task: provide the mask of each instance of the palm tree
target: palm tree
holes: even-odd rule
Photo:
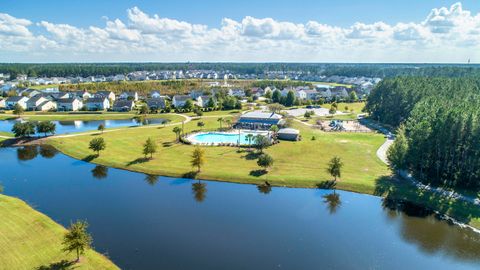
[[[179,142],[180,138],[180,134],[182,131],[183,130],[179,127],[174,127],[172,131],[176,134],[176,141]]]
[[[222,129],[222,125],[224,121],[224,119],[225,118],[221,117],[217,119],[217,123],[218,121],[220,125],[220,129]]]
[[[247,139],[249,146],[251,146],[251,143],[254,138],[254,135],[250,133],[246,135],[246,139]]]

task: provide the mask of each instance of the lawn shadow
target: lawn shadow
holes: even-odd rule
[[[126,166],[129,166],[137,164],[144,163],[150,160],[150,158],[142,157],[140,158],[138,158],[127,163]]]
[[[47,265],[40,266],[34,269],[38,270],[61,270],[74,269],[78,267],[76,266],[75,265],[76,261],[71,261],[64,260],[57,262]]]
[[[327,180],[316,184],[316,187],[320,189],[335,189],[337,184],[338,183],[334,180]]]
[[[262,169],[257,169],[259,170],[254,170],[250,171],[249,175],[256,177],[259,177],[264,175],[268,173],[266,170]]]
[[[251,151],[244,156],[243,157],[247,160],[254,160],[258,159],[261,154],[261,153],[256,152],[252,151]]]
[[[89,162],[90,162],[96,158],[98,158],[99,155],[97,154],[92,154],[88,155],[82,159],[82,161]]]
[[[182,178],[196,179],[196,178],[198,174],[198,172],[196,171],[189,171],[191,172],[184,173],[182,176]]]
[[[174,142],[163,142],[162,145],[164,147],[170,147],[174,145],[176,143]]]

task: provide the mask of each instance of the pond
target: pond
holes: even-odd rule
[[[159,118],[153,118],[151,119],[145,119],[145,123],[137,123],[135,119],[112,120],[103,120],[83,121],[79,120],[71,121],[53,121],[56,125],[56,134],[66,134],[76,132],[82,132],[86,131],[97,130],[98,126],[102,124],[107,128],[125,127],[132,126],[137,126],[140,124],[163,124],[165,121],[165,119]],[[11,132],[13,125],[20,120],[0,120],[0,131]]]
[[[240,133],[234,132],[202,132],[194,134],[187,136],[187,140],[188,140],[193,144],[233,144],[237,145],[240,140],[240,144],[246,145],[254,143],[253,136],[249,141],[248,134],[252,134],[254,136],[260,135],[264,136],[268,136],[268,132],[250,132],[240,131]]]
[[[153,176],[99,166],[70,158],[48,147],[30,147],[26,148],[0,148],[1,181],[7,195],[19,197],[66,227],[72,220],[83,219],[89,222],[96,250],[106,254],[123,269],[353,269],[480,269],[480,235],[471,230],[448,224],[423,211],[399,211],[392,202],[386,203],[377,197],[341,191],[277,188]]]

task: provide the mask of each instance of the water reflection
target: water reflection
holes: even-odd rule
[[[36,146],[25,146],[17,148],[17,158],[22,161],[26,161],[31,160],[36,158],[38,154],[38,147]]]
[[[263,184],[257,185],[257,188],[260,193],[264,194],[268,194],[270,193],[272,189],[270,184],[265,184],[267,183]]]
[[[207,191],[207,187],[206,189],[207,184],[202,182],[200,180],[197,182],[192,183],[192,192],[194,196],[194,199],[198,202],[202,202],[205,200]]]
[[[422,252],[429,254],[441,253],[456,258],[460,258],[473,261],[478,261],[480,257],[480,239],[477,233],[472,230],[463,228],[459,226],[451,224],[443,220],[441,216],[436,214],[431,210],[419,205],[405,201],[388,198],[383,201],[384,208],[389,210],[389,219],[400,222],[400,230],[402,238],[408,242],[416,244]]]
[[[334,191],[333,193],[329,194],[323,196],[324,200],[324,202],[327,206],[327,208],[330,214],[334,214],[337,212],[341,205],[340,194],[339,194]]]
[[[91,170],[92,174],[93,177],[97,179],[101,180],[107,177],[108,175],[108,167],[101,165],[97,165]]]
[[[51,146],[47,145],[40,145],[39,148],[40,155],[45,158],[50,159],[54,157],[56,157],[54,156],[60,152],[55,148]]]
[[[145,183],[146,181],[149,185],[153,186],[158,182],[159,178],[160,177],[156,175],[146,174],[145,177]]]

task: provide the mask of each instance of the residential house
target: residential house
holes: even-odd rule
[[[229,89],[229,93],[232,97],[233,96],[241,98],[245,97],[245,93],[244,89],[231,89],[230,91]]]
[[[53,101],[49,100],[46,100],[46,101],[38,105],[36,108],[37,111],[47,111],[56,110],[57,108],[57,103]]]
[[[133,100],[118,100],[114,103],[113,108],[114,111],[122,112],[126,112],[130,111],[134,108],[135,104]]]
[[[349,96],[348,92],[347,92],[346,88],[342,87],[335,87],[335,88],[331,90],[332,95],[343,99],[344,98],[348,98]]]
[[[85,100],[89,99],[93,97],[94,96],[87,91],[85,90],[82,91],[76,91],[70,92],[70,98],[75,98],[75,97],[79,98],[83,100]]]
[[[86,101],[85,105],[87,110],[94,111],[101,111],[108,110],[110,107],[110,101],[105,97],[97,98],[93,97],[95,98],[90,98]]]
[[[304,91],[306,95],[306,99],[309,100],[317,100],[319,96],[319,95],[318,91],[314,90],[302,90]]]
[[[57,100],[57,106],[58,110],[63,111],[77,111],[82,109],[83,107],[83,101],[79,98],[75,98],[62,98]]]
[[[96,98],[100,98],[104,97],[108,99],[113,102],[116,100],[116,96],[114,92],[110,91],[99,91],[94,94],[95,99]]]
[[[139,97],[137,92],[133,91],[125,91],[120,94],[119,99],[131,99],[135,101],[138,101]]]
[[[23,96],[11,96],[13,97],[8,97],[5,101],[6,108],[13,109],[17,104],[23,108],[24,109],[28,108],[27,107],[26,103],[28,100],[28,98]]]
[[[6,108],[6,104],[5,99],[0,99],[0,108],[3,108],[1,109]]]
[[[199,97],[203,95],[203,90],[192,90],[189,94],[192,100],[196,100]]]
[[[38,106],[48,101],[50,101],[49,100],[41,95],[37,95],[27,100],[26,104],[27,108],[26,108],[27,110],[36,111],[38,110]]]
[[[161,97],[159,98],[150,98],[146,100],[146,102],[148,106],[151,110],[156,110],[163,109],[166,107],[166,103],[165,98]]]
[[[150,98],[156,99],[161,98],[161,96],[160,91],[154,91],[156,90],[152,91],[151,91],[149,95]]]
[[[175,95],[172,100],[172,105],[176,108],[180,108],[184,106],[186,102],[186,101],[191,99],[191,97],[187,95]]]
[[[297,90],[299,91],[294,91],[295,97],[298,99],[303,100],[307,99],[307,95],[305,91],[306,90]]]
[[[29,88],[28,88],[26,89],[25,89],[21,91],[17,91],[18,95],[25,96],[29,98],[31,98],[37,95],[41,94],[41,92],[37,90]]]
[[[214,97],[212,96],[202,95],[204,96],[200,96],[196,99],[197,101],[197,105],[201,107],[207,107],[211,99],[214,100]]]

